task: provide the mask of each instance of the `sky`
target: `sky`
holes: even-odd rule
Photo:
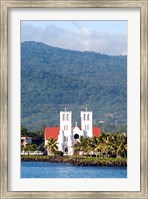
[[[92,51],[97,52],[102,54],[115,55],[127,55],[127,45],[128,25],[127,21],[76,21],[21,21],[21,42],[28,41],[35,41],[42,42],[48,45],[61,48],[73,50],[84,51]]]

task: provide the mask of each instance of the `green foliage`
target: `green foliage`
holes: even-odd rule
[[[85,151],[86,152],[88,152],[88,149],[90,145],[89,144],[89,138],[87,137],[80,136],[79,142],[78,140],[74,147],[75,154],[76,153],[80,151],[84,156]]]
[[[27,128],[23,126],[21,126],[21,136],[24,137],[22,136],[28,137],[32,137],[33,138],[33,142],[36,142],[34,143],[38,145],[36,146],[43,145],[44,139],[44,129],[42,130],[38,130],[34,131],[36,130],[32,131],[34,130],[31,131]]]
[[[73,122],[80,120],[79,112],[87,106],[89,110],[93,110],[93,118],[94,125],[99,125],[99,120],[102,120],[111,125],[118,124],[126,125],[127,105],[127,56],[110,56],[92,52],[81,52],[62,49],[49,46],[42,43],[34,42],[24,42],[21,46],[21,98],[22,120],[22,125],[30,128],[31,129],[40,129],[44,126],[59,126],[59,111],[64,109],[66,107],[73,112]]]
[[[38,151],[41,151],[45,153],[45,151],[44,142],[42,142],[37,148]]]
[[[63,156],[64,153],[61,151],[56,151],[55,150],[54,155]]]
[[[30,136],[30,132],[29,131],[26,127],[22,126],[21,127],[21,135],[24,136]]]
[[[25,148],[24,146],[24,151],[36,151],[37,149],[37,145],[35,144],[28,144],[28,146],[27,144]]]
[[[58,144],[56,139],[54,138],[50,138],[48,141],[48,142],[46,146],[49,153],[49,155],[51,155],[55,154],[58,149],[57,143]]]
[[[103,157],[112,157],[121,158],[119,157],[126,158],[127,156],[127,135],[124,133],[113,133],[115,134],[108,133],[104,133],[98,138],[99,137],[94,137],[88,138],[90,137],[84,138],[85,137],[80,137],[80,140],[75,144],[74,149],[75,152],[81,151],[83,155],[91,155],[95,154],[96,156]]]

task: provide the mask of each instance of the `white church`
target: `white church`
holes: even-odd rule
[[[81,121],[81,127],[78,127],[76,122],[75,127],[72,127],[72,113],[71,111],[67,111],[66,107],[64,111],[60,111],[60,127],[46,127],[45,130],[45,145],[47,145],[48,139],[52,138],[52,137],[56,139],[58,143],[58,150],[64,152],[64,153],[69,155],[73,155],[73,147],[75,143],[79,140],[80,136],[88,137],[92,137],[94,136],[98,137],[101,135],[101,131],[100,127],[93,127],[92,122],[92,111],[88,111],[86,107],[86,109],[85,111],[81,111],[80,113]]]

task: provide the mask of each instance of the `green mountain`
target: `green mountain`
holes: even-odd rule
[[[109,56],[94,52],[82,52],[63,49],[50,46],[37,42],[23,42],[21,45],[21,124],[31,129],[39,129],[45,126],[59,126],[59,111],[64,109],[65,107],[69,110],[73,111],[73,123],[78,122],[80,125],[80,111],[85,109],[85,107],[93,111],[93,124],[98,125],[100,120],[113,124],[126,124],[127,116],[127,56]]]

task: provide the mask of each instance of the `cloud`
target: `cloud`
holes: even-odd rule
[[[103,54],[114,55],[126,55],[127,53],[127,35],[123,33],[113,33],[115,34],[104,33],[97,31],[93,31],[85,27],[83,27],[79,26],[79,24],[73,21],[72,23],[78,28],[72,31],[69,29],[67,30],[54,25],[49,25],[43,28],[27,24],[22,24],[21,29],[21,41],[39,41],[49,45],[73,50],[84,51],[93,51],[98,52]]]

